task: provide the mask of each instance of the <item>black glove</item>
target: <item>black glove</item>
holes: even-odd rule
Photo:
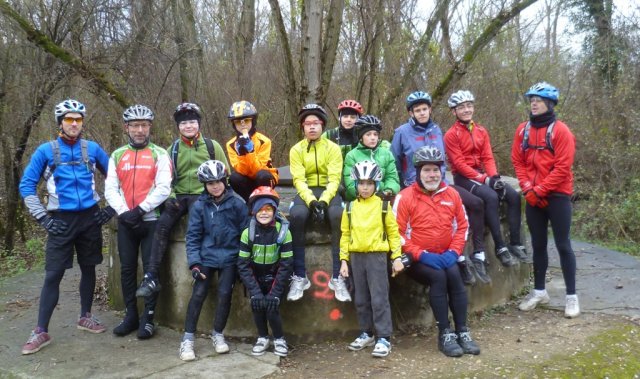
[[[270,294],[265,297],[265,307],[268,312],[273,312],[277,310],[279,306],[280,300],[279,298]]]
[[[120,222],[129,227],[133,228],[137,228],[142,220],[143,215],[146,213],[140,206],[136,206],[135,208],[125,212],[119,215]]]
[[[248,137],[241,136],[237,138],[236,145],[236,152],[240,155],[244,155],[253,152],[254,148],[254,146],[252,140]]]
[[[319,201],[315,200],[314,200],[309,204],[309,208],[311,212],[311,215],[313,222],[318,224],[324,222],[324,212],[322,206],[321,206]]]
[[[51,215],[47,215],[42,217],[37,220],[42,227],[51,235],[60,235],[64,233],[68,228],[68,224],[62,220],[56,219],[50,216]]]
[[[388,190],[383,190],[385,191],[380,191],[376,192],[376,195],[382,199],[384,201],[391,201],[393,197],[394,196],[392,191]]]
[[[110,206],[109,206],[102,208],[95,212],[93,216],[97,223],[101,226],[107,223],[116,213],[114,209]]]
[[[265,299],[263,294],[257,294],[259,295],[254,295],[250,297],[251,303],[251,307],[253,311],[261,311],[266,309],[265,303]]]
[[[401,260],[401,262],[405,268],[409,268],[411,265],[412,261],[411,256],[408,255],[404,253],[402,253],[400,258]]]
[[[196,280],[202,280],[206,279],[206,275],[205,275],[201,272],[202,270],[202,266],[198,264],[191,266],[191,273],[192,277]]]
[[[165,209],[170,212],[176,212],[180,210],[181,203],[180,202],[177,198],[172,198],[170,197],[165,201],[164,206],[165,204]]]
[[[489,186],[496,191],[501,190],[505,187],[505,183],[498,174],[494,176],[492,176],[489,180]]]

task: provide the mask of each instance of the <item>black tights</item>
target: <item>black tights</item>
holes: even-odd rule
[[[56,305],[58,304],[60,290],[59,289],[60,284],[66,270],[62,269],[60,270],[46,270],[44,283],[41,292],[38,317],[38,322],[37,326],[47,331],[50,320]],[[80,265],[81,273],[81,277],[79,286],[79,290],[81,303],[81,316],[91,311],[96,280],[95,265]]]

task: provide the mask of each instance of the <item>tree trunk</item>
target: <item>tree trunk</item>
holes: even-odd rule
[[[240,91],[240,98],[252,99],[252,79],[251,70],[252,64],[253,46],[255,38],[255,0],[244,0],[242,4],[242,9],[238,31],[236,38],[236,56],[237,80]]]
[[[307,0],[303,4],[301,27],[302,38],[301,42],[300,69],[301,86],[300,99],[302,103],[306,103],[319,102],[321,59],[322,33],[323,0]]]
[[[185,26],[186,22],[183,15],[184,11],[182,4],[180,0],[171,0],[171,7],[174,21],[175,31],[174,39],[177,47],[180,85],[181,92],[180,93],[181,101],[184,102],[191,100],[189,73],[190,70],[189,65],[187,41],[187,31]]]
[[[320,104],[325,103],[334,68],[341,29],[345,2],[344,0],[332,0],[329,7],[325,36],[321,57],[321,61],[320,86],[317,95],[317,100]]]

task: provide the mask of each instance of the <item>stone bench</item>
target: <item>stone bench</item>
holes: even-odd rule
[[[307,234],[306,260],[307,274],[312,284],[301,300],[294,302],[283,301],[281,309],[285,334],[290,341],[308,342],[327,337],[352,337],[359,331],[354,304],[338,302],[327,285],[331,275],[331,259],[328,229],[312,227]],[[186,263],[185,240],[187,222],[185,217],[173,230],[171,241],[159,276],[163,286],[156,311],[156,319],[161,325],[183,330],[187,306],[190,299],[193,281]],[[469,312],[486,309],[506,302],[524,286],[528,283],[531,269],[530,264],[520,264],[510,268],[503,268],[493,253],[495,247],[487,229],[485,236],[489,271],[492,281],[490,285],[477,284],[467,288],[469,296]],[[395,326],[430,326],[434,321],[429,305],[426,288],[402,274],[390,280],[391,286],[390,298]],[[225,331],[225,335],[239,337],[256,337],[256,332],[249,303],[245,295],[244,287],[239,280],[234,289],[231,311]],[[124,309],[120,285],[120,272],[117,245],[116,230],[112,229],[110,234],[108,291],[111,304],[116,309]],[[199,332],[210,333],[214,316],[216,294],[214,281],[210,293],[203,307],[197,328]],[[282,196],[281,209],[288,214],[289,205],[295,193],[286,174],[289,170],[281,170],[281,187],[275,188]],[[517,180],[506,178],[511,185],[517,188]],[[470,241],[465,248],[466,254],[471,252]],[[503,216],[503,230],[508,230]],[[504,208],[500,214],[506,214]],[[117,223],[110,223],[112,228]],[[142,310],[142,301],[139,305]]]

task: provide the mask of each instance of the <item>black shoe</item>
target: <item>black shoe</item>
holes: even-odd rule
[[[506,247],[502,247],[496,250],[496,256],[500,262],[504,267],[510,267],[516,265],[518,262],[512,258],[511,254],[509,253],[509,249]]]
[[[136,297],[146,297],[160,291],[161,286],[157,278],[155,278],[151,273],[146,273],[143,278],[143,280],[140,285],[136,292]]]
[[[113,334],[117,336],[125,336],[138,329],[139,323],[136,316],[135,320],[133,317],[130,318],[126,316],[121,322],[121,323],[113,329]]]
[[[529,258],[526,251],[525,246],[518,244],[515,245],[510,245],[509,244],[508,249],[512,257],[516,258],[522,262],[527,263],[529,263]]]
[[[464,352],[461,346],[457,343],[458,336],[454,332],[449,329],[445,329],[439,333],[439,340],[438,347],[440,351],[444,354],[449,357],[458,357],[463,356]]]
[[[458,343],[462,349],[465,354],[469,354],[476,355],[480,354],[480,349],[476,342],[472,340],[469,330],[465,327],[459,332],[457,332],[458,339]]]
[[[458,262],[457,261],[461,275],[463,281],[465,285],[473,285],[476,283],[476,279],[473,272],[473,264],[469,264],[467,259],[464,260],[466,261]]]
[[[147,339],[151,338],[154,334],[155,328],[153,321],[148,321],[146,317],[144,315],[140,320],[137,337],[140,339]]]
[[[472,256],[471,261],[474,267],[478,280],[484,284],[488,284],[491,283],[491,279],[487,272],[487,268],[488,264],[487,262],[474,257],[473,258]]]

